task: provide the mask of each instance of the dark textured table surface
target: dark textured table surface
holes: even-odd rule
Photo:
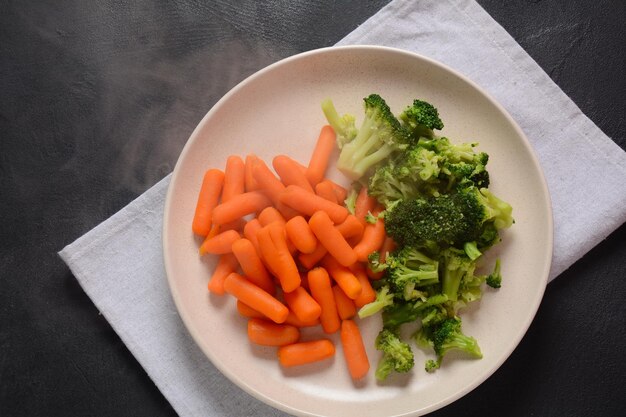
[[[334,44],[384,5],[387,1],[283,1],[267,4],[250,1],[160,1],[2,0],[0,9],[0,416],[170,416],[176,414],[83,291],[56,252],[122,208],[172,170],[179,153],[193,128],[214,102],[243,78],[268,64],[298,52]],[[492,377],[464,398],[432,414],[436,416],[626,416],[626,359],[626,227],[622,226],[550,285],[532,326],[514,353]],[[585,1],[478,1],[518,42],[550,76],[607,135],[625,149],[626,3],[622,0]]]

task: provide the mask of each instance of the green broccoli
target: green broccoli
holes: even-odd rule
[[[376,94],[372,94],[364,98],[365,110],[365,116],[361,126],[353,138],[348,140],[349,136],[345,136],[346,142],[339,142],[341,149],[336,167],[349,178],[355,180],[360,178],[373,167],[394,153],[407,147],[409,139],[408,133],[396,118],[382,97]],[[332,119],[328,122],[332,125]]]
[[[487,276],[486,281],[487,285],[493,288],[500,288],[501,286],[502,278],[500,270],[500,259],[496,259],[494,268],[493,272],[489,275]]]
[[[325,99],[321,105],[324,114],[328,122],[334,130],[337,136],[337,141],[340,148],[345,144],[353,140],[357,133],[357,130],[355,126],[355,119],[353,115],[347,114],[340,116],[337,111],[333,103],[330,99]]]
[[[389,287],[385,285],[377,290],[376,299],[360,308],[357,315],[361,318],[364,318],[375,314],[380,311],[385,307],[393,305],[394,301],[394,294],[390,292]]]
[[[416,298],[416,287],[423,287],[439,283],[438,261],[432,259],[416,249],[409,247],[405,247],[390,254],[384,262],[389,266],[386,277],[387,281],[395,293],[407,300]]]
[[[477,249],[481,249],[485,246],[481,240],[485,228],[490,228],[488,223],[492,222],[496,230],[510,226],[513,222],[511,206],[496,197],[486,189],[478,189],[472,185],[451,194],[444,194],[438,197],[422,198],[400,201],[385,213],[386,228],[387,232],[395,241],[404,246],[434,248],[444,246],[462,247],[466,242],[477,241]],[[493,230],[489,230],[489,239],[486,243],[493,243],[497,239],[493,234]]]
[[[383,323],[384,328],[394,329],[405,323],[409,323],[426,316],[430,311],[430,307],[436,306],[445,308],[445,305],[448,301],[448,297],[444,294],[437,293],[424,299],[419,299],[415,301],[409,301],[397,302],[384,308],[382,315]]]
[[[445,126],[439,117],[438,110],[431,104],[421,100],[415,99],[412,105],[407,107],[399,116],[399,118],[404,124],[415,138],[425,137],[429,138],[433,136],[433,130],[441,130]]]
[[[424,346],[424,340],[427,340],[432,346],[437,356],[437,361],[430,360],[426,362],[425,368],[428,372],[432,372],[439,368],[444,357],[450,350],[460,350],[467,353],[474,358],[482,358],[482,354],[479,346],[476,340],[472,337],[465,335],[461,332],[461,320],[457,317],[453,317],[445,320],[433,326],[426,326],[416,333],[416,339],[419,345]]]
[[[442,284],[442,293],[446,295],[450,301],[458,301],[458,291],[462,281],[465,276],[473,277],[475,266],[474,261],[467,257],[463,251],[453,248],[449,248],[441,252],[441,261],[443,265],[443,272],[441,280]]]
[[[378,380],[384,381],[389,375],[393,371],[404,373],[410,371],[414,365],[414,355],[409,345],[401,340],[397,334],[388,329],[383,328],[377,337],[375,343],[376,349],[384,352],[376,368],[375,375]]]

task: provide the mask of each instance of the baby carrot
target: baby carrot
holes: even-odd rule
[[[343,222],[349,213],[345,207],[331,202],[317,195],[310,193],[299,187],[291,185],[286,187],[284,191],[280,195],[280,201],[290,207],[302,213],[310,216],[319,211],[323,211],[327,213],[331,220],[335,223]]]
[[[354,237],[359,237],[359,241],[364,229],[363,224],[359,221],[355,215],[349,214],[343,222],[335,226],[336,228],[342,235],[346,239]]]
[[[253,218],[247,222],[244,226],[243,231],[244,236],[253,244],[258,253],[260,253],[257,237],[257,233],[262,227],[262,226],[257,218]]]
[[[382,218],[378,218],[374,224],[369,223],[365,226],[362,237],[358,244],[353,248],[358,260],[365,263],[371,253],[378,250],[382,245],[386,237],[384,222]],[[380,212],[375,210],[373,214],[376,215]]]
[[[332,288],[339,317],[343,320],[349,319],[355,316],[357,312],[354,302],[345,293],[338,285],[334,285]]]
[[[368,213],[373,211],[378,203],[377,203],[376,199],[368,195],[368,191],[367,187],[362,187],[359,192],[357,198],[355,202],[355,216],[362,222],[364,226],[368,224],[365,219],[365,218]]]
[[[313,194],[314,191],[306,176],[299,168],[293,159],[285,155],[279,155],[274,158],[272,162],[274,169],[281,179],[285,186],[292,185],[298,186]]]
[[[337,331],[340,327],[340,322],[329,276],[326,270],[322,267],[318,267],[308,271],[308,280],[311,294],[321,307],[320,321],[324,332],[329,334]]]
[[[328,273],[348,297],[354,300],[354,299],[358,297],[362,290],[362,286],[355,274],[349,268],[338,263],[338,262],[333,256],[326,255],[322,260],[322,266],[326,269]]]
[[[198,198],[192,223],[192,231],[196,234],[202,236],[208,235],[212,225],[212,214],[213,210],[218,203],[220,195],[222,191],[224,180],[224,173],[217,169],[208,169],[204,175]]]
[[[325,211],[318,211],[309,218],[309,224],[313,232],[319,241],[327,250],[342,265],[349,266],[357,261],[357,255],[350,245],[346,241],[339,231],[334,227],[332,222],[328,215]]]
[[[320,339],[311,341],[294,343],[292,344],[279,347],[277,352],[280,364],[285,367],[301,365],[323,360],[332,357],[335,352],[335,348],[332,342],[327,339]]]
[[[232,251],[239,263],[245,276],[252,282],[264,290],[271,294],[275,294],[276,288],[273,281],[262,262],[253,244],[247,239],[243,238],[236,241],[232,244]]]
[[[336,145],[336,136],[335,132],[331,126],[324,125],[321,130],[317,140],[316,145],[311,155],[308,166],[306,170],[306,177],[310,183],[310,184],[314,186],[323,180],[327,168],[329,163],[330,157]]]
[[[310,253],[314,252],[317,246],[317,240],[306,220],[301,216],[295,216],[288,221],[284,227],[290,242],[302,253],[310,254]]]
[[[283,294],[284,299],[290,309],[297,317],[297,318],[303,322],[312,322],[319,318],[321,313],[321,307],[309,293],[303,287],[297,287],[294,291]]]
[[[222,295],[225,293],[224,286],[224,281],[229,274],[235,272],[238,266],[237,260],[232,254],[228,253],[220,256],[218,262],[208,283],[208,290],[217,295]]]
[[[325,255],[326,257],[327,252],[326,248],[322,245],[318,243],[314,251],[310,253],[301,253],[298,255],[298,259],[301,265],[308,269],[312,269]]]
[[[246,156],[244,164],[245,164],[244,169],[244,188],[246,192],[259,190],[259,186],[256,181],[253,175],[253,165],[254,161],[259,158],[255,154],[250,154]]]
[[[343,320],[341,327],[340,336],[345,358],[350,374],[353,379],[359,379],[365,376],[369,370],[370,366],[369,362],[363,341],[359,328],[353,320]]]
[[[265,193],[275,204],[279,201],[279,195],[285,188],[282,182],[276,177],[262,160],[257,158],[256,160],[252,161],[252,174],[258,185],[259,189]]]
[[[337,204],[340,202],[337,198],[334,188],[331,182],[327,180],[325,180],[318,183],[315,187],[315,192],[318,196],[322,197],[331,202]]]
[[[241,157],[236,155],[232,155],[227,158],[227,160],[224,172],[224,182],[221,201],[223,202],[227,201],[234,196],[244,192],[245,176],[245,164]]]
[[[362,264],[356,263],[351,269],[361,285],[361,291],[359,295],[354,299],[354,303],[357,308],[360,308],[368,303],[373,302],[376,298],[376,293],[372,286],[364,267]]]
[[[220,233],[212,237],[205,239],[199,249],[200,256],[207,253],[216,254],[223,254],[232,252],[232,244],[240,238],[240,234],[236,231],[231,229]]]
[[[235,297],[272,320],[277,323],[283,323],[286,319],[289,313],[288,308],[270,294],[246,279],[237,273],[231,273],[226,278],[224,282],[224,290]]]
[[[339,204],[343,204],[343,203],[347,197],[347,191],[345,188],[331,180],[328,179],[324,180],[330,182],[333,186],[334,191],[336,195],[337,200]]]
[[[233,196],[232,198],[225,202],[220,203],[213,211],[213,222],[217,224],[223,224],[228,223],[250,214],[260,211],[271,204],[271,201],[262,193],[258,191],[253,191]]]
[[[261,313],[246,304],[240,300],[237,300],[236,305],[237,310],[241,316],[249,318],[263,318],[267,319],[267,317]]]
[[[278,324],[267,320],[256,318],[252,318],[248,320],[247,331],[248,337],[250,341],[256,344],[267,346],[282,346],[296,343],[300,336],[300,331],[294,326],[286,324]]]
[[[301,281],[297,266],[290,252],[286,238],[285,227],[279,222],[275,222],[265,227],[268,227],[270,237],[275,249],[275,256],[277,260],[277,270],[275,271],[278,276],[281,286],[284,292],[291,292],[301,285]]]
[[[289,311],[289,314],[285,322],[286,324],[290,324],[299,328],[306,327],[311,327],[316,326],[320,324],[319,318],[309,322],[305,322],[301,320],[297,317],[293,311]]]
[[[257,216],[258,220],[263,227],[275,221],[281,222],[279,223],[285,224],[285,220],[281,213],[273,206],[268,206],[261,211]]]

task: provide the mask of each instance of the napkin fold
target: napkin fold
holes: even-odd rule
[[[373,44],[397,47],[432,57],[463,73],[486,90],[501,103],[520,125],[528,137],[541,163],[552,198],[555,230],[553,261],[549,279],[554,278],[626,221],[626,153],[595,126],[500,25],[496,22],[473,0],[422,2],[394,0],[342,40],[338,45]],[[60,254],[86,292],[180,416],[282,416],[286,415],[249,396],[223,376],[206,358],[191,338],[179,316],[169,291],[163,265],[161,236],[164,200],[171,176],[167,176],[116,214],[62,250]]]

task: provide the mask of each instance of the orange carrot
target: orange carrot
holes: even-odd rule
[[[284,231],[280,229],[280,225],[276,222],[264,227],[257,232],[258,242],[261,256],[270,270],[278,279],[284,292],[289,292],[295,290],[301,283],[297,266],[287,247],[284,235]]]
[[[374,224],[368,223],[365,227],[362,238],[354,248],[358,260],[365,263],[371,253],[378,250],[382,245],[386,237],[384,222],[383,218],[378,218]],[[377,216],[380,211],[375,210],[373,214]]]
[[[244,236],[253,244],[258,253],[260,253],[257,237],[257,233],[262,227],[262,226],[257,218],[253,218],[247,222],[244,226],[243,231]]]
[[[220,256],[218,262],[208,283],[208,290],[217,295],[222,295],[225,293],[224,286],[224,282],[227,276],[237,270],[238,264],[237,260],[232,254],[228,253]]]
[[[261,313],[246,304],[240,300],[237,300],[236,305],[237,310],[242,317],[253,318],[263,318],[267,319],[267,317]]]
[[[276,221],[281,222],[279,223],[285,224],[285,220],[281,213],[273,206],[268,206],[260,212],[258,216],[257,215],[258,220],[262,226],[265,226]]]
[[[320,321],[324,332],[330,334],[339,330],[340,322],[329,276],[326,270],[322,267],[318,267],[308,271],[308,278],[311,294],[321,307]]]
[[[317,301],[302,287],[298,287],[294,291],[283,294],[284,299],[290,309],[297,317],[297,318],[303,322],[312,322],[319,318],[321,313],[321,307]]]
[[[339,317],[343,320],[349,319],[356,315],[357,311],[353,300],[348,297],[345,293],[338,285],[334,285],[332,288]]]
[[[325,211],[318,211],[309,218],[309,224],[313,232],[319,241],[327,250],[341,265],[349,266],[357,261],[357,255],[350,245],[346,241],[339,231],[334,227],[332,222],[328,215]]]
[[[232,244],[240,238],[240,234],[236,231],[231,229],[220,233],[212,237],[205,239],[199,249],[200,255],[204,255],[208,253],[215,254],[223,254],[232,252]]]
[[[244,192],[245,182],[245,164],[241,157],[235,155],[231,155],[227,159],[224,175],[224,182],[221,201],[223,202],[227,201],[234,196]]]
[[[204,175],[198,198],[192,223],[192,231],[196,234],[202,236],[207,236],[211,230],[212,222],[212,213],[219,200],[220,195],[222,191],[224,180],[224,173],[217,169],[208,169]]]
[[[260,190],[264,192],[275,204],[279,202],[279,195],[284,191],[285,187],[281,181],[274,175],[265,163],[265,162],[258,158],[252,162],[252,174],[258,185]]]
[[[301,320],[296,316],[294,312],[290,310],[289,314],[285,322],[286,324],[290,324],[299,328],[306,327],[311,327],[316,326],[320,324],[320,322],[319,318],[309,322],[305,322]]]
[[[271,204],[271,201],[262,193],[258,191],[253,191],[233,196],[232,198],[225,202],[220,203],[213,211],[213,222],[216,224],[223,224],[228,223],[250,214],[260,211]]]
[[[302,253],[310,254],[310,253],[314,252],[317,245],[317,240],[306,220],[301,216],[296,216],[289,220],[285,225],[285,229],[290,242]]]
[[[274,169],[281,179],[285,186],[292,185],[298,186],[313,194],[313,189],[306,176],[299,168],[295,161],[286,155],[277,155],[272,161]]]
[[[359,192],[357,198],[355,202],[355,215],[358,219],[364,226],[368,224],[365,219],[367,214],[373,211],[378,203],[376,199],[368,195],[368,191],[367,187],[362,187]]]
[[[322,245],[318,243],[314,251],[308,254],[302,253],[298,254],[298,259],[301,265],[308,269],[312,269],[320,260],[326,256],[327,252],[326,248]]]
[[[323,360],[332,357],[335,352],[335,348],[332,342],[327,339],[312,340],[314,341],[301,342],[279,347],[277,352],[280,364],[285,367],[289,367],[306,364]]]
[[[335,226],[337,230],[341,233],[344,238],[349,239],[347,238],[359,237],[359,241],[364,229],[363,224],[359,221],[355,215],[349,214],[343,222]]]
[[[372,286],[370,281],[365,270],[365,268],[362,264],[356,263],[351,269],[361,285],[361,292],[354,300],[355,305],[358,309],[369,303],[374,301],[376,298],[376,293]]]
[[[275,271],[278,276],[281,286],[284,292],[291,292],[301,285],[301,281],[297,266],[290,252],[286,238],[285,227],[279,222],[275,222],[267,226],[271,240],[275,249],[275,253],[274,255],[277,259],[278,265],[278,269]]]
[[[262,262],[252,242],[247,239],[243,238],[236,241],[232,244],[232,251],[239,263],[246,277],[253,283],[274,296],[276,289],[273,281]]]
[[[334,191],[336,195],[337,200],[339,204],[343,204],[343,203],[347,197],[348,192],[345,188],[331,180],[328,179],[324,180],[330,182],[333,186]]]
[[[277,323],[281,323],[285,321],[289,313],[288,308],[270,294],[246,279],[237,273],[231,273],[226,278],[224,282],[224,287],[225,291],[266,316]]]
[[[306,177],[310,183],[310,184],[314,186],[323,180],[327,168],[329,163],[330,157],[336,145],[336,136],[335,132],[331,126],[326,125],[322,127],[308,165],[306,172]]]
[[[294,326],[286,324],[278,324],[267,320],[256,318],[248,319],[247,331],[248,337],[250,341],[256,344],[267,346],[282,346],[296,343],[300,336],[300,331]]]
[[[250,154],[245,157],[244,178],[244,182],[245,188],[244,186],[246,192],[255,191],[259,189],[259,185],[257,184],[256,180],[253,175],[253,165],[254,161],[259,158],[254,154]]]
[[[362,286],[358,279],[350,268],[342,265],[332,256],[326,255],[322,260],[322,266],[326,269],[328,273],[350,299],[354,299],[358,297],[362,290]]]
[[[318,183],[315,187],[315,192],[318,196],[322,197],[331,202],[337,204],[340,202],[337,198],[334,188],[331,182],[327,180]]]
[[[350,374],[353,379],[359,379],[363,377],[368,373],[370,366],[369,362],[363,341],[359,328],[353,320],[343,320],[341,327],[340,336],[345,358]]]
[[[322,211],[326,212],[332,221],[336,223],[340,223],[346,218],[349,213],[345,207],[333,203],[317,195],[310,193],[299,187],[291,185],[287,187],[280,195],[280,201],[290,207],[304,214],[311,216],[318,211]]]

